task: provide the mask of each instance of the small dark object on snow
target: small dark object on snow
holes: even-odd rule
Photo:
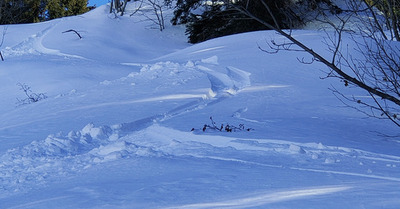
[[[79,39],[82,39],[82,36],[75,30],[72,29],[62,32],[63,33],[73,32],[78,35]]]
[[[211,123],[211,125],[205,124],[201,130],[204,132],[208,129],[212,130],[216,130],[221,132],[226,131],[224,132],[229,132],[246,131],[250,131],[255,129],[249,128],[245,128],[244,124],[239,124],[239,127],[233,126],[234,125],[225,124],[227,125],[221,124],[221,126],[219,127],[217,126],[215,121],[214,121],[212,117],[210,117]],[[193,128],[192,127],[191,131],[195,131],[197,129]]]

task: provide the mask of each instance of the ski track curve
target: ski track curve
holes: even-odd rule
[[[59,20],[54,20],[49,23],[49,26],[24,40],[16,45],[12,47],[7,47],[3,50],[4,52],[4,56],[13,57],[17,56],[21,56],[29,54],[36,55],[40,55],[44,54],[51,55],[66,57],[70,58],[85,59],[84,57],[77,55],[66,54],[59,51],[59,50],[47,48],[42,44],[43,40],[47,34],[60,24],[63,20],[61,19]]]

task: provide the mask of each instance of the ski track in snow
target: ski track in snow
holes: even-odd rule
[[[61,196],[59,197],[51,198],[40,200],[35,201],[24,204],[22,204],[17,206],[6,208],[9,209],[19,209],[31,207],[36,205],[42,203],[53,201],[61,200],[69,197],[67,196]]]
[[[180,106],[161,115],[155,115],[129,123],[97,127],[93,124],[89,124],[79,131],[71,131],[67,134],[61,134],[49,135],[45,140],[35,141],[23,147],[8,150],[4,155],[0,156],[0,197],[5,196],[12,192],[30,190],[29,186],[33,182],[37,185],[45,184],[47,180],[53,176],[68,176],[97,164],[117,160],[123,158],[133,158],[139,156],[150,156],[154,157],[169,156],[204,158],[241,163],[251,165],[311,172],[360,177],[400,182],[400,157],[373,153],[345,147],[334,147],[326,146],[320,143],[296,143],[289,141],[265,139],[243,139],[213,135],[204,135],[200,133],[182,132],[157,125],[158,121],[169,120],[175,117],[219,102],[241,92],[252,88],[250,80],[250,73],[233,67],[221,68],[218,63],[218,57],[212,57],[196,62],[189,62],[184,65],[168,62],[144,66],[141,72],[133,74],[116,81],[105,82],[101,85],[109,85],[113,83],[132,82],[130,79],[150,78],[154,76],[161,76],[180,77],[176,81],[183,82],[179,72],[170,71],[173,67],[195,70],[206,75],[210,83],[210,91],[209,95],[199,94],[171,94],[146,99],[85,105],[70,109],[64,110],[64,112],[115,105],[123,105],[140,102],[174,99],[180,100],[197,98],[197,100],[185,103]],[[264,204],[269,202],[279,195],[284,199],[293,197],[292,192],[261,195],[252,199],[244,199],[229,203],[224,202],[183,206],[181,208],[204,207],[221,207]],[[333,187],[314,190],[295,191],[297,195],[304,196],[316,193],[324,194],[349,189],[346,187]],[[283,165],[273,161],[273,157],[277,155],[289,158],[300,159],[291,165]],[[230,152],[247,154],[243,155],[238,154],[239,158],[226,158],[227,154],[219,156],[215,154],[214,150],[224,153]],[[365,166],[365,173],[354,172],[351,168],[358,166]],[[381,175],[379,170],[392,170],[392,176]],[[240,114],[246,111],[246,107],[237,111],[233,117],[241,118]],[[345,170],[336,164],[347,163],[349,168]],[[240,157],[254,152],[253,158]],[[271,86],[260,89],[271,88],[281,88],[287,86]],[[259,155],[269,157],[260,158]]]
[[[46,35],[56,27],[64,20],[62,19],[61,19],[57,21],[52,21],[48,27],[43,30],[36,33],[36,34],[32,35],[20,43],[12,47],[7,47],[3,50],[4,52],[4,56],[10,57],[27,55],[28,54],[39,55],[43,54],[59,56],[64,57],[82,59],[86,59],[86,58],[76,55],[67,54],[63,53],[58,50],[47,48],[42,44],[42,42]]]

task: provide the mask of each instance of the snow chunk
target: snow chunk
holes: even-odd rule
[[[108,80],[103,80],[105,81],[99,83],[102,85],[110,85],[112,82]]]
[[[90,123],[91,124],[87,124],[81,131],[81,134],[84,135],[88,135],[92,138],[97,139],[103,139],[108,138],[109,134],[110,136],[111,128],[106,126],[107,127],[95,127],[94,124]]]
[[[233,90],[233,86],[234,86],[233,82],[230,78],[230,77],[225,74],[215,71],[214,71],[207,67],[203,66],[197,66],[197,68],[207,74],[209,81],[210,79],[211,86],[211,90],[216,94],[224,92],[230,92],[230,90]]]
[[[127,145],[125,141],[120,141],[122,142],[117,142],[112,144],[104,145],[106,146],[101,146],[98,148],[96,148],[97,152],[97,154],[102,155],[109,155],[110,153],[119,152],[127,149]]]
[[[213,56],[205,59],[201,59],[201,62],[209,64],[213,64],[218,65],[218,56]]]
[[[130,75],[129,73],[127,77],[132,78],[140,74],[136,72],[131,72]]]
[[[332,164],[336,162],[336,160],[331,158],[326,158],[325,161],[326,164]]]
[[[234,84],[234,87],[238,89],[242,89],[251,85],[250,78],[251,73],[244,71],[234,67],[229,66],[226,68],[228,72],[227,73],[228,75],[232,80]]]
[[[240,90],[251,85],[250,80],[250,73],[233,67],[226,67],[226,72],[219,72],[223,70],[217,65],[214,66],[204,65],[196,65],[196,68],[203,73],[207,74],[209,80],[211,84],[211,88],[212,92],[210,95],[226,94],[227,93],[231,95],[236,94]]]
[[[289,150],[291,153],[300,154],[304,154],[306,153],[304,149],[301,147],[297,145],[291,144],[290,143]]]
[[[185,67],[190,68],[191,68],[195,67],[195,63],[194,65],[193,61],[188,61],[185,66]]]
[[[101,145],[99,146],[101,147],[95,148],[89,152],[90,154],[94,156],[93,161],[95,163],[99,163],[106,162],[123,158],[127,157],[131,153],[132,153],[135,148],[137,147],[124,141],[120,141],[118,142],[113,143],[109,144]]]
[[[326,149],[327,147],[322,144],[323,143],[318,143],[317,148],[320,149]]]
[[[387,167],[394,167],[392,168],[398,167],[396,165],[392,164],[386,164]]]

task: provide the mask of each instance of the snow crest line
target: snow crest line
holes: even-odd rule
[[[393,177],[389,177],[374,175],[356,173],[327,170],[317,169],[306,168],[294,167],[286,167],[282,165],[265,164],[263,163],[249,161],[231,158],[227,158],[211,156],[201,156],[191,155],[191,156],[199,158],[216,159],[214,160],[228,161],[235,162],[252,165],[267,167],[274,168],[278,168],[294,170],[303,171],[313,172],[322,173],[334,174],[351,176],[355,176],[368,178],[385,180],[392,181],[400,182],[400,178]]]
[[[400,182],[400,178],[392,177],[388,177],[375,175],[363,174],[357,173],[343,172],[339,171],[323,170],[314,169],[304,168],[289,167],[289,169],[295,170],[306,171],[316,172],[323,173],[335,174],[344,175],[361,177],[377,179],[392,181]]]
[[[201,99],[205,100],[209,97],[205,94],[170,94],[172,95],[167,95],[156,97],[141,99],[136,100],[132,100],[116,102],[109,102],[90,105],[80,106],[75,108],[58,111],[57,113],[73,112],[73,111],[89,109],[96,108],[111,106],[128,105],[130,104],[141,103],[169,100],[175,100],[196,99]]]
[[[49,198],[47,199],[39,200],[28,203],[26,203],[24,204],[11,207],[6,208],[8,209],[21,209],[31,207],[41,203],[50,202],[59,200],[69,198],[69,196],[61,196],[59,197]]]
[[[337,185],[339,186],[332,186],[312,188],[307,188],[303,189],[274,192],[273,193],[269,192],[264,194],[248,197],[242,198],[237,198],[230,200],[218,202],[203,203],[191,204],[179,206],[168,207],[163,209],[176,209],[183,208],[181,209],[200,208],[242,208],[255,207],[273,203],[305,198],[322,195],[326,195],[352,189],[352,187]]]
[[[304,171],[355,176],[392,181],[400,182],[400,177],[378,175],[380,170],[387,170],[397,174],[398,166],[390,165],[386,164],[385,159],[397,159],[400,157],[373,153],[350,148],[325,146],[320,143],[297,143],[281,140],[255,139],[237,139],[224,136],[197,135],[170,129],[157,125],[153,125],[146,129],[146,134],[143,138],[159,139],[153,144],[147,140],[145,144],[153,149],[169,155],[185,156],[186,155],[195,157],[236,162],[274,168],[284,168],[294,170],[300,170]],[[261,151],[263,156],[268,156],[274,153],[279,153],[289,157],[293,156],[301,160],[312,161],[316,162],[316,166],[311,164],[305,164],[303,168],[291,165],[283,165],[272,163],[266,163],[262,161],[262,157],[255,159],[261,159],[260,162],[251,160],[227,158],[215,156],[208,152],[199,152],[188,149],[195,144],[205,147],[211,146],[214,148],[224,149],[229,147],[234,149],[238,152]],[[372,161],[369,165],[371,168],[366,167],[367,174],[355,172],[351,167],[362,166],[366,166],[362,164],[364,156],[374,156],[374,159],[382,161],[379,163]],[[343,170],[331,170],[334,169],[339,169],[341,164],[347,164],[351,169]],[[377,174],[372,174],[372,168],[377,169]],[[166,146],[167,148],[160,147],[160,142]],[[163,135],[155,134],[162,131]],[[169,139],[172,142],[166,143]]]
[[[195,54],[205,52],[216,50],[225,48],[225,46],[218,46],[216,47],[208,48],[200,50],[195,51],[190,53],[191,54]]]

